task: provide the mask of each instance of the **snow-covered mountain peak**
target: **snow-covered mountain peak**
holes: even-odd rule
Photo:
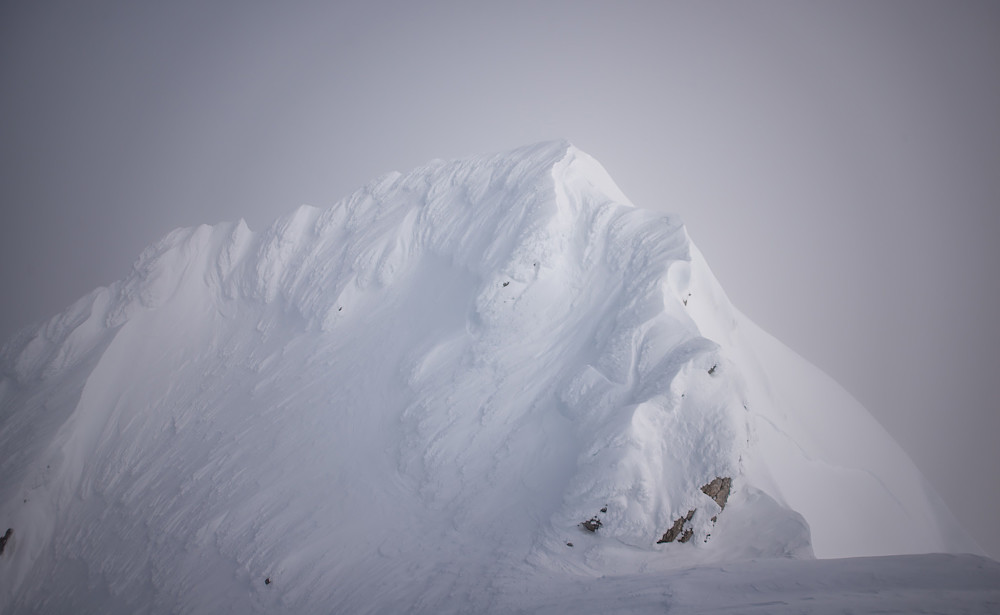
[[[633,207],[597,161],[562,140],[497,155],[431,163],[406,174],[390,173],[325,210],[303,206],[258,233],[237,222],[175,231],[143,252],[129,278],[91,293],[59,316],[5,346],[0,402],[0,521],[16,529],[9,556],[0,557],[0,601],[15,608],[47,595],[59,606],[90,598],[115,611],[151,603],[162,609],[268,611],[271,600],[250,579],[281,577],[284,606],[306,612],[320,605],[355,605],[337,589],[347,586],[388,606],[440,591],[497,592],[498,583],[535,574],[618,574],[761,556],[835,556],[967,549],[904,453],[865,411],[838,386],[750,323],[732,307],[678,219]],[[454,581],[423,587],[425,577]]]

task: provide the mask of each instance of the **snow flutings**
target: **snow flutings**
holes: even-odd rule
[[[258,233],[241,222],[177,230],[143,252],[128,278],[89,294],[51,321],[10,341],[0,359],[0,521],[17,530],[0,559],[0,612],[344,612],[659,612],[692,604],[678,569],[711,586],[732,563],[754,558],[764,563],[740,570],[747,578],[774,572],[811,584],[820,570],[849,576],[852,568],[787,568],[767,558],[848,556],[965,549],[958,532],[905,454],[849,394],[736,312],[677,218],[633,207],[595,159],[559,140],[496,155],[432,163],[409,173],[387,175],[326,209],[302,207]],[[911,571],[946,559],[888,561],[889,570]],[[710,603],[725,611],[743,590],[730,587]],[[965,571],[980,560],[946,560]],[[947,574],[945,591],[963,592]],[[793,595],[795,583],[769,597]],[[999,578],[985,563],[985,580]]]

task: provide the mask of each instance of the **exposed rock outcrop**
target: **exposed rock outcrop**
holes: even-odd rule
[[[701,488],[703,492],[714,500],[720,507],[724,511],[731,490],[732,480],[730,477],[717,477]]]
[[[691,508],[686,515],[677,519],[672,526],[662,537],[657,543],[658,544],[673,542],[676,540],[683,543],[687,542],[693,534],[693,530],[690,528],[685,529],[684,527],[693,517],[695,510]]]
[[[600,519],[595,516],[590,519],[585,521],[580,524],[583,528],[591,532],[595,532],[603,525]]]
[[[671,528],[658,540],[657,544],[674,542],[687,543],[693,536],[694,530],[689,525],[697,509],[690,509],[686,515],[675,520]],[[709,483],[701,487],[701,491],[713,499],[723,511],[726,504],[732,488],[732,479],[728,477],[717,477]],[[714,524],[717,520],[717,514],[710,519]],[[708,535],[704,539],[707,541]]]
[[[8,528],[5,533],[0,539],[0,553],[1,555],[4,551],[7,543],[13,533],[13,528]]]

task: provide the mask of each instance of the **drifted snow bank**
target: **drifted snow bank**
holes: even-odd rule
[[[632,207],[597,162],[566,143],[555,141],[492,157],[433,163],[405,175],[389,174],[325,211],[304,206],[258,234],[241,223],[177,230],[143,253],[129,278],[85,297],[60,316],[6,345],[0,387],[0,523],[15,527],[16,539],[0,559],[0,601],[11,610],[56,610],[96,603],[103,612],[324,610],[360,612],[408,603],[415,611],[461,602],[494,609],[525,579],[553,573],[581,579],[756,557],[895,553],[967,549],[903,452],[843,390],[761,332],[732,308],[678,220]],[[655,543],[691,509],[689,544]],[[733,486],[725,511],[700,487],[725,476]],[[590,534],[578,525],[596,516],[601,528]]]

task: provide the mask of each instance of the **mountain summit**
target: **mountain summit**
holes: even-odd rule
[[[390,173],[326,210],[302,207],[257,234],[241,222],[177,230],[143,252],[129,278],[93,292],[50,321],[20,334],[5,346],[0,365],[0,529],[13,528],[0,559],[0,607],[10,610],[129,612],[300,612],[433,611],[448,603],[476,613],[508,603],[533,579],[586,579],[765,557],[817,558],[970,550],[970,545],[899,446],[846,391],[735,311],[678,219],[633,207],[597,161],[565,142],[552,141],[493,156],[434,162],[406,174]]]

